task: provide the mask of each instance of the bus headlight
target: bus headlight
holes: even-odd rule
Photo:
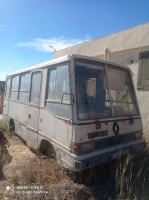
[[[79,152],[80,150],[80,146],[76,144],[73,144],[72,146],[73,152]]]
[[[94,147],[94,144],[92,143],[85,143],[81,145],[82,154],[83,153],[87,153],[93,151]]]

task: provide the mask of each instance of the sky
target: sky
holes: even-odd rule
[[[53,59],[54,49],[48,46],[51,46],[58,50],[80,43],[107,35],[140,25],[149,22],[149,0],[71,0],[0,0],[0,81],[5,79],[7,74],[43,62]]]

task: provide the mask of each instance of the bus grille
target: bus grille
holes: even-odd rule
[[[134,141],[142,138],[142,132],[132,132],[134,133],[129,133],[121,135],[115,136],[110,137],[98,140],[95,141],[95,150],[103,149],[109,147],[111,147],[117,145],[126,143]]]

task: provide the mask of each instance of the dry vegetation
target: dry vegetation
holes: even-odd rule
[[[26,146],[20,138],[15,135],[10,133],[7,127],[0,120],[0,199],[13,200],[25,199],[38,200],[42,199],[49,200],[61,200],[65,199],[72,200],[93,200],[97,199],[101,200],[124,199],[149,199],[149,153],[148,151],[138,154],[139,155],[128,156],[124,159],[113,161],[90,170],[75,174],[60,167],[52,160],[42,155],[38,155],[31,151],[29,147]],[[6,186],[14,186],[14,194],[6,193]],[[32,193],[25,194],[17,193],[19,191],[21,192],[32,191]],[[17,186],[25,186],[29,188],[18,189]],[[36,191],[46,191],[46,194],[38,193]],[[36,186],[38,188],[31,188]]]
[[[122,160],[118,163],[116,171],[116,183],[117,195],[118,199],[133,199],[144,200],[149,199],[149,150],[146,150],[145,152],[135,155],[127,156],[122,162]]]

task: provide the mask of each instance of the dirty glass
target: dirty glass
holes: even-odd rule
[[[134,97],[132,85],[129,73],[129,71],[127,70],[116,68],[117,67],[108,66],[107,74],[108,80],[108,84],[110,93],[111,103],[113,108],[114,116],[120,116],[137,115],[137,111],[135,99]]]
[[[69,103],[70,99],[70,95],[67,94],[70,94],[69,85],[69,80],[68,67],[67,65],[63,65],[65,66],[57,67],[57,73],[56,84],[55,99],[56,100],[68,101]]]
[[[48,99],[51,100],[55,100],[55,95],[56,81],[56,68],[50,68],[48,72]]]
[[[19,94],[19,100],[25,102],[29,102],[29,92],[24,92],[20,91]]]
[[[70,101],[70,97],[69,80],[68,69],[68,65],[64,65],[62,66],[51,68],[49,68],[48,75],[48,99],[50,100],[61,101],[61,99],[64,103],[66,101],[68,102]]]
[[[7,87],[6,94],[6,98],[9,98],[10,90],[11,79],[9,79],[11,78],[7,79]]]
[[[105,68],[100,64],[90,63],[86,63],[76,62],[75,65],[76,86],[77,102],[77,106],[78,118],[81,119],[86,119],[99,118],[103,117],[112,116],[111,105],[110,107],[109,98],[107,87],[107,84]]]
[[[11,90],[18,90],[19,84],[19,76],[16,76],[12,78],[12,86]]]
[[[20,88],[20,90],[27,91],[31,90],[30,89],[31,75],[31,73],[27,73],[22,75],[21,74]]]
[[[34,72],[32,75],[31,89],[31,93],[30,102],[35,104],[39,104],[40,97],[41,83],[41,72]]]
[[[149,90],[149,51],[144,51],[146,52],[141,52],[139,56],[140,62],[140,69],[138,75],[138,88],[140,89],[144,89]]]
[[[147,56],[142,56],[142,67],[141,76],[141,80],[149,80],[149,53],[148,51],[148,56],[146,55]]]
[[[48,70],[48,77],[47,88],[47,92],[46,107],[53,113],[58,116],[66,118],[71,118],[71,113],[70,96],[69,75],[68,70],[68,66],[69,65],[65,64],[64,65],[56,67],[50,68]]]
[[[19,76],[16,76],[12,78],[12,82],[11,91],[11,98],[17,100],[18,99],[18,95],[19,81]]]
[[[19,96],[19,100],[26,102],[29,102],[29,98],[30,88],[31,77],[31,73],[27,73],[22,75],[21,76],[20,85]]]
[[[63,104],[55,102],[51,102],[47,101],[46,103],[46,107],[53,113],[57,116],[63,117],[64,118],[71,119],[71,114],[72,116],[71,111],[71,106],[67,104]]]

